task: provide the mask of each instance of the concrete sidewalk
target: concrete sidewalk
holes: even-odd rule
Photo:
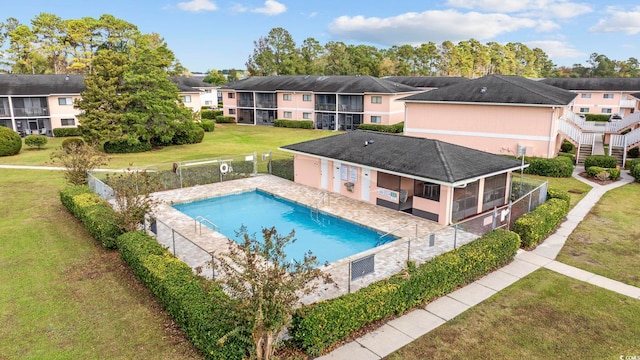
[[[415,310],[392,321],[318,359],[374,360],[383,358],[450,320],[538,269],[545,268],[575,279],[619,293],[640,300],[640,288],[632,286],[561,263],[554,260],[562,248],[567,238],[606,192],[634,181],[634,179],[624,171],[620,181],[606,185],[600,185],[590,182],[578,175],[583,169],[575,168],[573,177],[594,187],[570,212],[565,220],[558,229],[533,251],[519,250],[513,262],[472,283],[430,303],[424,308]]]

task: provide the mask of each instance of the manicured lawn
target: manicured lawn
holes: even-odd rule
[[[640,353],[640,300],[627,297],[575,280],[542,268],[494,296],[457,317],[389,356],[391,360],[431,359],[557,359],[566,358],[589,359],[618,359],[622,355],[636,355]]]
[[[591,189],[593,187],[572,177],[564,178],[558,178],[544,177],[532,175],[527,175],[527,177],[543,180],[547,180],[549,183],[549,187],[559,190],[568,192],[571,197],[571,208],[573,208],[577,202],[579,202]]]
[[[32,358],[63,359],[113,358],[128,359],[192,359],[201,357],[182,334],[147,289],[140,285],[120,259],[118,253],[106,251],[88,235],[81,224],[64,209],[59,200],[58,192],[64,185],[61,172],[12,170],[1,169],[0,182],[0,266],[0,355],[2,359]]]
[[[640,183],[632,183],[605,193],[598,203],[570,236],[558,256],[557,260],[582,269],[635,286],[640,287],[640,267],[639,263],[640,255],[640,204]]]
[[[215,131],[206,133],[203,142],[198,144],[165,147],[146,152],[134,154],[109,154],[111,159],[107,168],[125,168],[131,166],[140,166],[206,158],[227,155],[250,154],[255,151],[261,154],[273,150],[273,158],[278,158],[284,156],[292,156],[276,149],[281,146],[336,134],[339,132],[317,130],[279,128],[264,126],[246,126],[230,124],[216,124]],[[64,138],[49,138],[48,144],[41,150],[36,150],[23,146],[19,155],[7,157],[0,157],[0,165],[50,165],[50,154],[60,146]]]

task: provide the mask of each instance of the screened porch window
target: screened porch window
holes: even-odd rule
[[[414,196],[438,202],[439,202],[440,198],[440,185],[428,182],[421,181],[415,180]]]
[[[476,182],[469,183],[463,188],[455,188],[454,192],[454,196],[452,220],[455,222],[471,216],[477,214],[479,186],[479,181],[474,181]]]
[[[483,195],[483,205],[482,210],[486,211],[498,206],[504,205],[505,201],[507,181],[507,173],[493,176],[485,179]]]

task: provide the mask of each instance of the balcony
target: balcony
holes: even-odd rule
[[[238,102],[237,106],[240,107],[249,107],[253,108],[254,106],[253,100],[251,99],[240,99]]]
[[[10,113],[8,109],[0,108],[0,117],[10,117]]]
[[[357,105],[341,104],[340,107],[340,112],[363,112],[363,106],[361,105]]]
[[[637,100],[621,100],[620,103],[620,107],[623,108],[636,108],[636,106]]]
[[[48,108],[18,108],[14,107],[14,116],[17,117],[23,117],[44,116],[48,116],[49,112]]]
[[[316,103],[315,108],[315,110],[322,111],[336,111],[336,104],[334,103]]]
[[[273,109],[277,108],[277,105],[275,101],[262,101],[258,100],[256,104],[256,108],[266,108]]]

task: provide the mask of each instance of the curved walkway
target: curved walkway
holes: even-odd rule
[[[634,180],[626,171],[622,172],[620,181],[606,185],[589,182],[578,175],[581,169],[575,168],[573,177],[594,187],[589,192],[568,214],[565,221],[545,241],[532,251],[519,250],[513,262],[472,283],[430,303],[425,308],[417,309],[390,322],[318,359],[378,360],[392,353],[450,320],[536,270],[543,267],[559,273],[633,298],[640,299],[640,288],[632,286],[555,261],[567,238],[607,191],[633,182]]]

